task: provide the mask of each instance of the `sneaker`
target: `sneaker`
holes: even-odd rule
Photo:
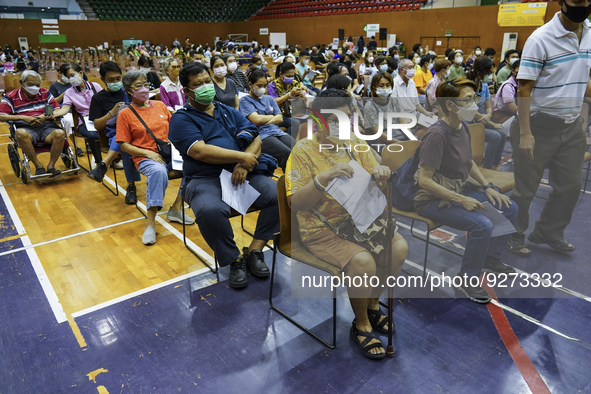
[[[115,169],[119,170],[123,169],[123,165],[121,161],[114,161],[113,163],[112,161],[111,167],[115,168]]]
[[[178,212],[174,212],[171,207],[168,212],[167,215],[167,220],[177,222],[182,224],[183,220],[182,211]],[[185,224],[188,225],[192,225],[195,221],[195,220],[186,215],[185,216]]]
[[[155,227],[151,226],[147,226],[149,227],[146,227],[143,234],[142,241],[145,245],[151,245],[155,243],[156,241],[156,232]]]
[[[85,153],[81,150],[83,149],[77,148],[76,149],[76,155],[79,157],[81,157],[85,155]]]
[[[103,179],[107,171],[107,167],[104,162],[100,162],[97,166],[88,173],[87,176],[97,182],[101,182]]]
[[[129,205],[133,205],[137,203],[137,197],[136,188],[134,184],[132,184],[128,186],[126,190],[125,203]]]
[[[246,264],[243,257],[238,257],[230,266],[229,285],[233,288],[237,289],[246,287],[248,283],[247,278],[246,268]]]
[[[270,277],[270,272],[268,267],[264,261],[264,255],[262,250],[258,249],[248,252],[248,248],[244,247],[243,250],[243,254],[246,265],[253,276],[264,279]]]
[[[497,273],[503,273],[508,274],[516,272],[514,268],[505,264],[501,262],[499,258],[495,258],[490,256],[487,256],[483,269],[489,271]]]
[[[457,287],[455,285],[454,287],[472,301],[477,303],[484,304],[491,302],[491,298],[488,294],[482,287],[478,286],[472,286],[468,283],[466,287],[463,282],[462,285]]]

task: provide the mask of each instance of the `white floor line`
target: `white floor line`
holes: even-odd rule
[[[99,231],[110,228],[140,220],[144,219],[143,215],[142,217],[136,218],[121,222],[104,226],[103,227],[95,228],[77,233],[46,241],[35,244],[34,245],[30,244],[28,246],[24,246],[20,248],[14,249],[0,253],[0,257],[6,255],[38,247],[72,238],[78,236],[87,234]]]
[[[21,221],[7,193],[5,188],[0,187],[0,195],[6,206],[9,214],[19,235],[25,235],[20,239],[25,247],[20,250],[26,250],[30,261],[52,310],[59,325],[67,320],[66,315],[54,289],[39,259],[37,254],[31,244],[30,240],[26,233]],[[15,249],[9,252],[14,253]],[[9,253],[4,253],[1,255],[8,254]],[[0,186],[2,183],[0,179]]]
[[[199,275],[203,273],[210,272],[210,269],[206,267],[198,270],[163,282],[125,295],[103,303],[97,305],[74,313],[72,313],[72,317],[77,318],[84,315],[94,312],[107,307],[153,291],[164,287],[193,277]]]
[[[214,258],[207,253],[188,238],[187,239],[187,244],[194,250],[204,259],[214,266],[215,263]],[[182,233],[177,230],[172,226],[165,220],[159,216],[156,216],[156,220],[180,240],[182,241],[183,239]],[[112,179],[105,175],[104,179],[114,187],[117,187],[124,196],[126,195],[126,190],[125,190],[114,182]],[[138,201],[138,207],[146,212],[147,208],[144,204]]]
[[[531,322],[551,332],[570,340],[584,344],[586,348],[588,345],[576,338],[571,337],[555,329],[540,322],[536,319],[530,316],[512,308],[505,305],[493,299],[491,302],[495,305],[522,318],[527,321]],[[409,260],[405,260],[405,264],[407,264],[413,267],[418,269],[422,272],[423,267]],[[428,275],[441,278],[440,279],[442,283],[443,281],[442,275],[441,275],[427,268]]]

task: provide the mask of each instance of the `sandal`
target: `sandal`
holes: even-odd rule
[[[523,257],[527,257],[531,256],[532,252],[528,249],[522,241],[512,238],[511,238],[507,244],[506,246],[506,250],[518,256]]]
[[[547,240],[537,236],[532,232],[528,237],[529,241],[535,244],[545,244],[549,246],[553,249],[558,251],[563,252],[569,253],[575,251],[576,247],[568,242],[566,239],[555,240],[553,241]]]
[[[61,172],[61,171],[54,168],[49,168],[47,169],[47,173],[53,174],[52,175],[52,177],[56,176],[62,173]]]
[[[36,169],[35,176],[38,176],[46,174],[46,171],[44,167],[37,167]]]
[[[376,348],[383,348],[381,341],[377,338],[373,332],[367,332],[356,329],[355,320],[353,320],[352,326],[350,332],[350,337],[358,346],[362,354],[369,359],[378,360],[385,358],[386,354],[385,352],[381,354],[372,354],[369,350]],[[369,345],[367,344],[374,339],[378,340],[378,343],[374,343]],[[365,338],[362,342],[359,341],[358,336],[364,336]]]
[[[388,316],[381,309],[377,310],[373,310],[368,308],[367,312],[370,323],[373,329],[383,334],[388,334],[388,329],[385,327],[388,323]],[[395,328],[393,323],[392,327],[393,333]]]

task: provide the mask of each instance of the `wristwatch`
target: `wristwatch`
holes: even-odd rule
[[[490,188],[492,188],[498,191],[498,187],[496,186],[491,182],[488,183],[488,184],[483,187],[484,192],[485,191]]]

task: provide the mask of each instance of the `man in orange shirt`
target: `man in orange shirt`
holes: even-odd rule
[[[425,105],[426,101],[426,88],[428,83],[433,77],[431,70],[433,66],[430,56],[426,55],[423,55],[420,60],[419,64],[420,68],[413,77],[419,97],[419,101],[421,105]]]

